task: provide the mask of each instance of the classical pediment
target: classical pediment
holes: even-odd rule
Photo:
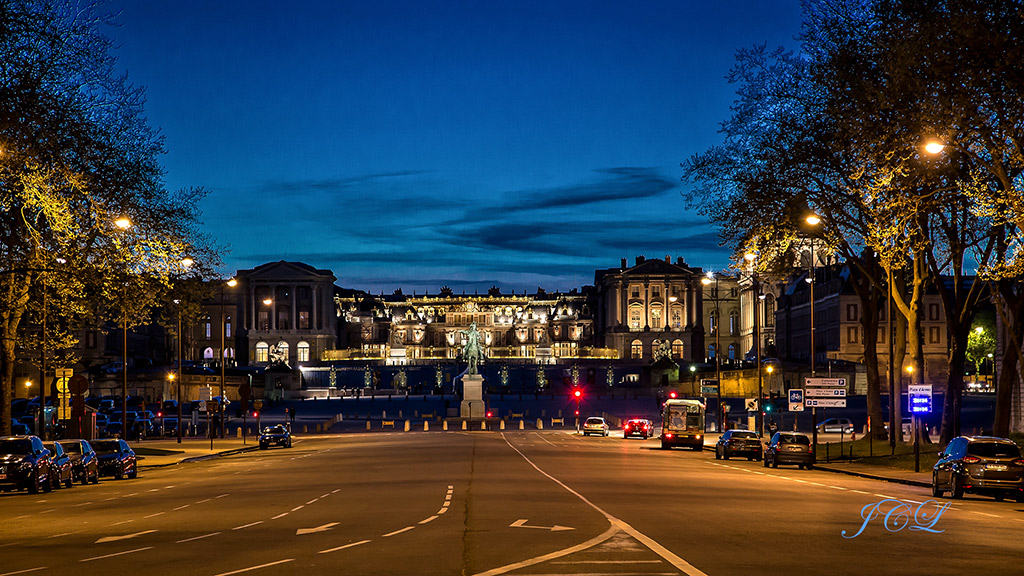
[[[333,283],[336,279],[331,270],[320,270],[300,262],[277,261],[261,265],[249,271],[239,272],[246,276],[250,281],[263,282],[326,282]]]

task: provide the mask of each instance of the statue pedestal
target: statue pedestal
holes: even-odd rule
[[[483,377],[478,374],[468,375],[462,376],[462,381],[463,399],[460,406],[460,415],[462,418],[481,419],[485,416],[485,405],[482,396],[482,391]]]

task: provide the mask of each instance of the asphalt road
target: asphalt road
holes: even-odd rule
[[[0,494],[0,576],[19,574],[109,575],[154,573],[199,576],[313,574],[487,574],[689,575],[788,574],[869,575],[1020,574],[1024,555],[1024,505],[969,496],[938,515],[927,489],[791,467],[766,470],[760,462],[716,461],[711,452],[661,451],[656,440],[580,437],[565,431],[506,431],[319,435],[296,441],[293,448],[254,452],[145,471],[137,480],[109,481],[42,494],[8,493]],[[889,502],[864,526],[865,507],[884,500],[903,502],[886,523],[885,514],[900,502]]]

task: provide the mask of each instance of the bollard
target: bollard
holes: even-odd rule
[[[503,420],[500,421],[499,429],[503,431],[505,430],[505,421]]]
[[[467,421],[463,420],[462,423],[462,430],[467,430]]]
[[[525,429],[524,422],[525,421],[521,420],[519,422],[519,428],[520,430],[524,430]]]
[[[236,436],[237,438],[241,438],[242,436],[242,429],[240,426],[236,431]]]
[[[404,411],[400,410],[398,412],[398,417],[401,418],[403,417],[403,412]]]
[[[536,426],[538,430],[542,430],[543,428],[543,424],[542,419],[538,418],[537,421]]]
[[[387,417],[386,410],[382,410],[382,419],[386,419]]]
[[[303,425],[303,432],[304,434],[308,432],[307,427],[306,425]]]
[[[368,419],[366,422],[366,430],[371,430],[371,423]]]
[[[483,421],[481,421],[481,425],[480,429],[481,431],[485,431],[488,430],[487,421],[485,420]]]
[[[423,430],[426,431],[424,432],[429,431],[429,421],[424,421],[423,424]]]
[[[443,420],[442,423],[442,429],[443,431],[447,431],[448,429],[448,422],[447,420]]]
[[[404,429],[406,432],[410,431],[410,423],[407,419],[405,422]]]
[[[559,418],[559,419],[563,417],[561,408],[560,410],[559,408],[557,418]]]

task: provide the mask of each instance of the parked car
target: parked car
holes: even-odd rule
[[[1019,502],[1024,502],[1024,464],[1019,447],[1012,441],[1006,438],[979,436],[962,436],[952,439],[944,451],[939,453],[940,458],[933,468],[932,495],[939,498],[948,490],[953,498],[960,499],[966,493],[989,495],[1000,501],[1009,495]]]
[[[21,436],[27,436],[32,434],[32,432],[28,425],[21,422],[16,421],[12,423],[11,431],[12,435]]]
[[[55,488],[60,488],[62,485],[67,488],[73,487],[74,478],[73,471],[73,464],[69,455],[65,452],[60,444],[56,442],[44,443],[44,447],[50,452],[51,466],[51,485]]]
[[[583,435],[586,436],[593,434],[608,436],[609,430],[608,424],[603,417],[588,417],[583,426]]]
[[[756,433],[751,431],[730,429],[723,433],[716,444],[715,451],[715,455],[716,459],[728,459],[733,456],[744,456],[751,460],[761,460],[763,455],[763,449],[761,440]]]
[[[161,405],[161,411],[163,412],[164,416],[177,415],[178,403],[176,400],[164,400]]]
[[[809,438],[803,434],[791,432],[776,432],[764,452],[763,461],[765,467],[777,468],[779,464],[797,464],[799,468],[811,469],[815,461],[815,455]]]
[[[101,476],[112,476],[116,479],[131,478],[136,478],[138,473],[135,453],[123,439],[103,439],[94,441],[92,445],[98,457],[99,472]]]
[[[637,418],[627,420],[624,424],[623,435],[624,439],[633,436],[639,436],[645,439],[649,438],[653,433],[653,425],[650,420]]]
[[[0,487],[7,488],[26,489],[31,493],[38,493],[41,489],[47,492],[52,490],[50,475],[51,471],[50,454],[44,447],[42,442],[37,436],[9,436],[0,438]]]
[[[98,457],[91,445],[88,441],[79,439],[73,440],[64,440],[59,442],[59,444],[69,456],[71,460],[74,479],[84,484],[91,483],[96,484],[99,480]]]
[[[291,436],[286,426],[283,425],[267,426],[263,431],[259,438],[260,449],[268,449],[271,445],[282,446],[286,448],[290,448],[292,444]]]
[[[851,434],[854,430],[854,426],[851,420],[846,418],[830,418],[825,420],[818,425],[818,433],[836,433]]]
[[[178,422],[177,418],[168,417],[164,417],[162,421],[162,432],[164,436],[177,436],[177,430]]]

